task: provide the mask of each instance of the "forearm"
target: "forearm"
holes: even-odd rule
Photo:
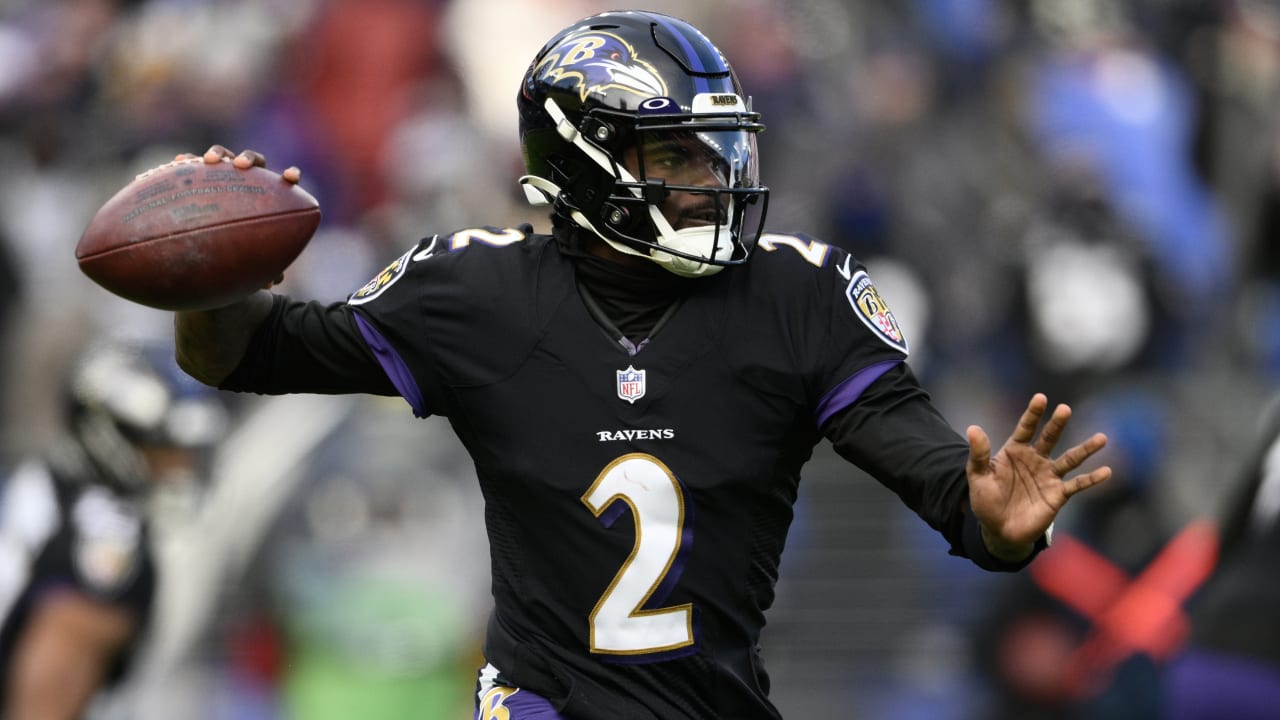
[[[906,368],[892,370],[867,389],[857,403],[834,414],[824,431],[837,451],[894,491],[902,500],[949,541],[952,553],[969,558],[979,566],[989,570],[1014,570],[1024,565],[1036,551],[1036,545],[1010,545],[999,540],[998,535],[982,527],[969,508],[968,490],[964,466],[969,451],[966,443],[939,414]]]
[[[132,614],[123,609],[100,604],[81,596],[68,594],[48,602],[35,610],[17,641],[6,679],[6,703],[1,714],[8,720],[73,720],[82,716],[91,699],[102,685],[109,668],[137,628]]]
[[[264,289],[235,304],[213,310],[176,312],[174,319],[177,362],[182,369],[194,378],[215,387],[234,370],[241,360],[255,331],[271,311],[273,303],[272,294]]]
[[[908,368],[904,365],[890,370],[865,389],[857,401],[835,412],[823,430],[837,452],[890,489],[934,527],[945,532],[953,543],[958,541],[959,517],[967,496],[963,469],[968,450],[964,441],[939,414]]]

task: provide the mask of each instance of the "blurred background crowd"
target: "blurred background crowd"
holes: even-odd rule
[[[657,0],[641,5],[690,19],[727,53],[768,126],[761,149],[773,231],[806,231],[863,259],[908,336],[914,368],[958,429],[975,422],[1002,434],[1035,390],[1074,407],[1077,431],[1108,431],[1114,481],[1071,505],[1057,525],[1063,548],[1133,578],[1188,525],[1221,512],[1280,370],[1280,4],[1259,0]],[[263,151],[274,169],[296,164],[325,212],[319,233],[286,276],[283,292],[339,301],[422,235],[479,224],[550,223],[522,201],[514,98],[525,64],[558,28],[610,6],[594,0],[0,0],[0,459],[21,456],[56,430],[59,372],[87,339],[110,335],[166,337],[171,317],[112,298],[78,273],[72,250],[94,210],[138,172],[214,143]],[[216,719],[466,717],[487,601],[486,550],[470,465],[442,423],[416,422],[398,400],[230,397],[237,421],[201,481],[156,492],[152,509],[164,580],[145,661],[120,698],[95,710],[103,717]],[[1156,717],[1163,670],[1186,638],[1180,623],[1090,654],[1087,641],[1105,632],[1104,611],[1072,597],[1066,560],[1015,577],[989,576],[945,554],[945,545],[887,492],[820,448],[807,475],[764,650],[783,715],[900,718]]]

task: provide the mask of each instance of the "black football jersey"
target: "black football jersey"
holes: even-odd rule
[[[263,392],[364,392],[402,395],[418,416],[445,415],[473,457],[486,504],[495,603],[484,651],[506,682],[549,697],[569,718],[776,718],[756,645],[774,589],[801,471],[830,418],[851,406],[882,376],[902,377],[907,346],[899,326],[860,264],[842,250],[800,236],[765,235],[751,262],[704,279],[649,339],[634,344],[604,330],[577,289],[574,264],[551,238],[521,229],[481,228],[423,240],[343,303],[324,306],[280,299],[225,388]],[[959,546],[961,508],[954,481],[932,492],[926,477],[907,489],[894,487],[913,507],[938,505],[930,521]],[[963,482],[964,443],[938,419],[946,450],[937,456]]]
[[[104,486],[71,477],[54,465],[40,460],[31,460],[18,466],[0,482],[0,617],[0,672],[8,674],[11,658],[31,615],[48,596],[69,591],[130,612],[144,625],[150,613],[156,588],[155,566],[148,545],[148,530],[140,504]],[[128,645],[108,671],[104,685],[111,686],[123,676],[134,655],[136,642]],[[0,705],[5,701],[0,683]]]

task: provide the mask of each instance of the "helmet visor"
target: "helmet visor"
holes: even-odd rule
[[[702,250],[693,254],[721,262],[746,255],[759,231],[762,189],[759,185],[755,132],[741,129],[700,129],[695,122],[677,126],[639,127],[634,147],[623,155],[625,166],[636,181],[629,189],[636,201],[645,203],[660,211],[671,232],[699,228],[709,232]],[[659,227],[657,243],[679,255],[682,248],[660,238],[670,234]]]
[[[739,130],[702,131],[689,129],[641,131],[636,146],[636,167],[631,168],[641,182],[653,179],[662,179],[669,187],[721,189],[754,187],[758,182],[756,141],[753,133]]]

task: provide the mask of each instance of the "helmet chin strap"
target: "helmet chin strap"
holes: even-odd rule
[[[732,244],[727,242],[716,245],[717,238],[731,237],[731,228],[726,225],[674,229],[658,207],[648,204],[649,214],[658,235],[657,241],[659,245],[684,253],[726,261],[732,253]],[[685,258],[658,250],[645,253],[605,236],[580,211],[574,210],[569,215],[574,222],[592,232],[613,248],[625,254],[646,258],[683,277],[698,277],[712,275],[722,270],[722,266]],[[567,142],[571,143],[611,176],[629,183],[639,184],[638,180],[624,167],[615,163],[610,156],[597,147],[588,143],[552,98],[547,98],[543,107],[556,124],[557,133]],[[541,176],[524,175],[519,180],[530,203],[537,206],[550,204],[563,190]],[[632,188],[637,199],[641,197],[640,190]]]
[[[526,175],[519,178],[519,182],[523,188],[527,199],[534,206],[550,206],[562,191],[556,184],[539,176]],[[603,241],[619,252],[647,259],[654,260],[652,256],[629,246],[611,239],[602,234],[585,215],[578,210],[574,209],[570,211],[570,219],[579,226],[590,231]]]
[[[666,217],[655,206],[649,205],[650,217],[659,232],[659,244],[684,253],[726,261],[732,255],[732,246],[728,242],[717,244],[718,238],[727,238],[731,232],[728,225],[716,225],[685,228],[678,230],[673,229]],[[705,263],[655,250],[651,258],[675,274],[687,277],[697,277],[711,275],[723,270],[723,266]]]

